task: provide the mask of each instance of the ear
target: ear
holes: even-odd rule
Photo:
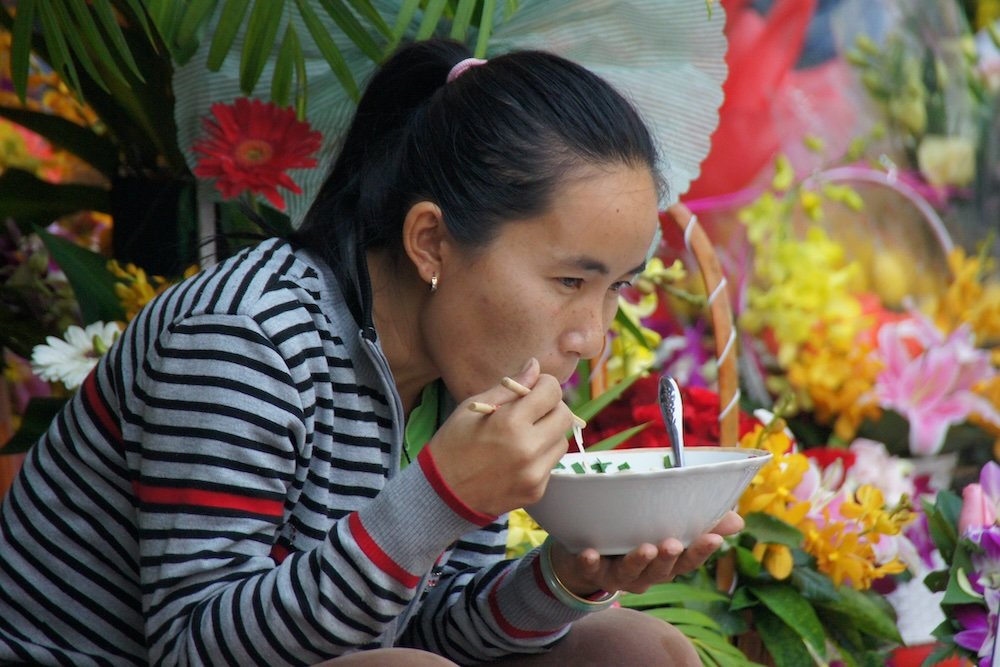
[[[410,208],[404,220],[402,232],[402,239],[404,250],[414,265],[422,280],[429,284],[434,276],[441,274],[442,245],[448,235],[441,210],[438,205],[428,201],[420,201]]]

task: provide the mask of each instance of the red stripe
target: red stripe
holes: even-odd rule
[[[455,495],[441,476],[430,453],[430,448],[424,447],[418,456],[418,462],[426,478],[439,497],[457,514],[464,519],[479,526],[484,526],[496,520],[497,516],[483,513],[471,508]]]
[[[549,597],[556,600],[555,596],[548,585],[545,581],[541,571],[540,559],[545,556],[541,554],[532,561],[532,572],[537,586]]]
[[[239,510],[254,514],[279,517],[283,514],[283,502],[279,500],[269,500],[221,492],[203,490],[199,489],[149,486],[135,483],[134,488],[139,500],[147,503],[169,505],[184,505],[222,509]]]
[[[504,572],[495,582],[490,591],[488,597],[491,612],[502,631],[513,638],[522,639],[535,638],[542,637],[554,634],[558,630],[542,631],[519,628],[511,624],[502,614],[497,597],[497,591],[500,584],[506,576],[507,572]]]
[[[119,423],[113,416],[98,391],[96,373],[96,369],[89,373],[82,386],[83,392],[87,403],[102,426],[111,434],[114,439],[116,444],[122,444],[122,437]]]
[[[279,544],[275,544],[272,548],[270,554],[271,558],[278,564],[282,563],[291,552],[286,546]]]
[[[353,538],[369,560],[385,573],[408,588],[415,588],[420,581],[420,577],[410,573],[399,565],[377,544],[364,527],[357,513],[351,513],[348,518],[348,525]]]

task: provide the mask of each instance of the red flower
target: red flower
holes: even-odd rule
[[[216,179],[216,186],[225,199],[233,198],[248,190],[263,195],[276,208],[284,210],[286,202],[276,188],[281,187],[299,194],[302,189],[285,173],[287,169],[316,167],[317,162],[313,155],[321,146],[322,133],[311,130],[309,123],[297,120],[294,110],[258,100],[239,98],[230,105],[218,103],[212,105],[211,112],[215,119],[208,117],[203,120],[207,136],[193,144],[192,150],[201,156],[194,172],[197,176]]]
[[[648,422],[652,422],[647,428],[619,445],[619,449],[650,447],[664,447],[669,445],[657,395],[659,376],[650,375],[639,379],[615,401],[610,404],[589,422],[587,440],[591,443],[595,443],[633,426]],[[685,446],[717,446],[720,439],[719,416],[719,399],[716,393],[703,388],[693,387],[683,387],[681,391],[683,410],[683,428]],[[739,436],[752,431],[757,422],[753,417],[739,412]]]
[[[849,471],[856,461],[856,454],[848,449],[832,447],[814,447],[803,449],[801,453],[815,461],[821,470],[825,470],[828,466],[833,464],[836,460],[841,460],[845,474]]]

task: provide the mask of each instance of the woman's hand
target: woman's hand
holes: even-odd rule
[[[575,555],[568,552],[558,543],[552,545],[552,563],[556,574],[568,590],[580,596],[588,596],[599,590],[610,592],[620,590],[636,593],[644,592],[652,585],[671,580],[678,575],[692,571],[704,563],[723,544],[723,537],[740,531],[744,525],[743,519],[733,511],[729,511],[711,531],[698,537],[685,550],[678,540],[669,537],[656,545],[645,543],[623,556],[603,557],[594,549],[586,549]]]
[[[566,432],[572,427],[572,413],[562,400],[562,389],[556,377],[540,373],[538,362],[533,358],[513,379],[532,390],[522,397],[499,384],[464,401],[445,422],[428,444],[438,469],[450,489],[470,507],[480,512],[496,515],[533,503],[543,495],[552,469],[567,450]],[[485,415],[466,409],[471,401],[500,406],[491,414]]]

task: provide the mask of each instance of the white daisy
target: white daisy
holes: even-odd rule
[[[31,362],[32,371],[41,378],[50,382],[61,381],[67,389],[73,390],[79,386],[94,367],[100,357],[120,335],[120,327],[118,323],[95,322],[84,328],[74,325],[69,326],[64,334],[64,340],[54,336],[48,336],[45,344],[38,345],[33,348]]]

